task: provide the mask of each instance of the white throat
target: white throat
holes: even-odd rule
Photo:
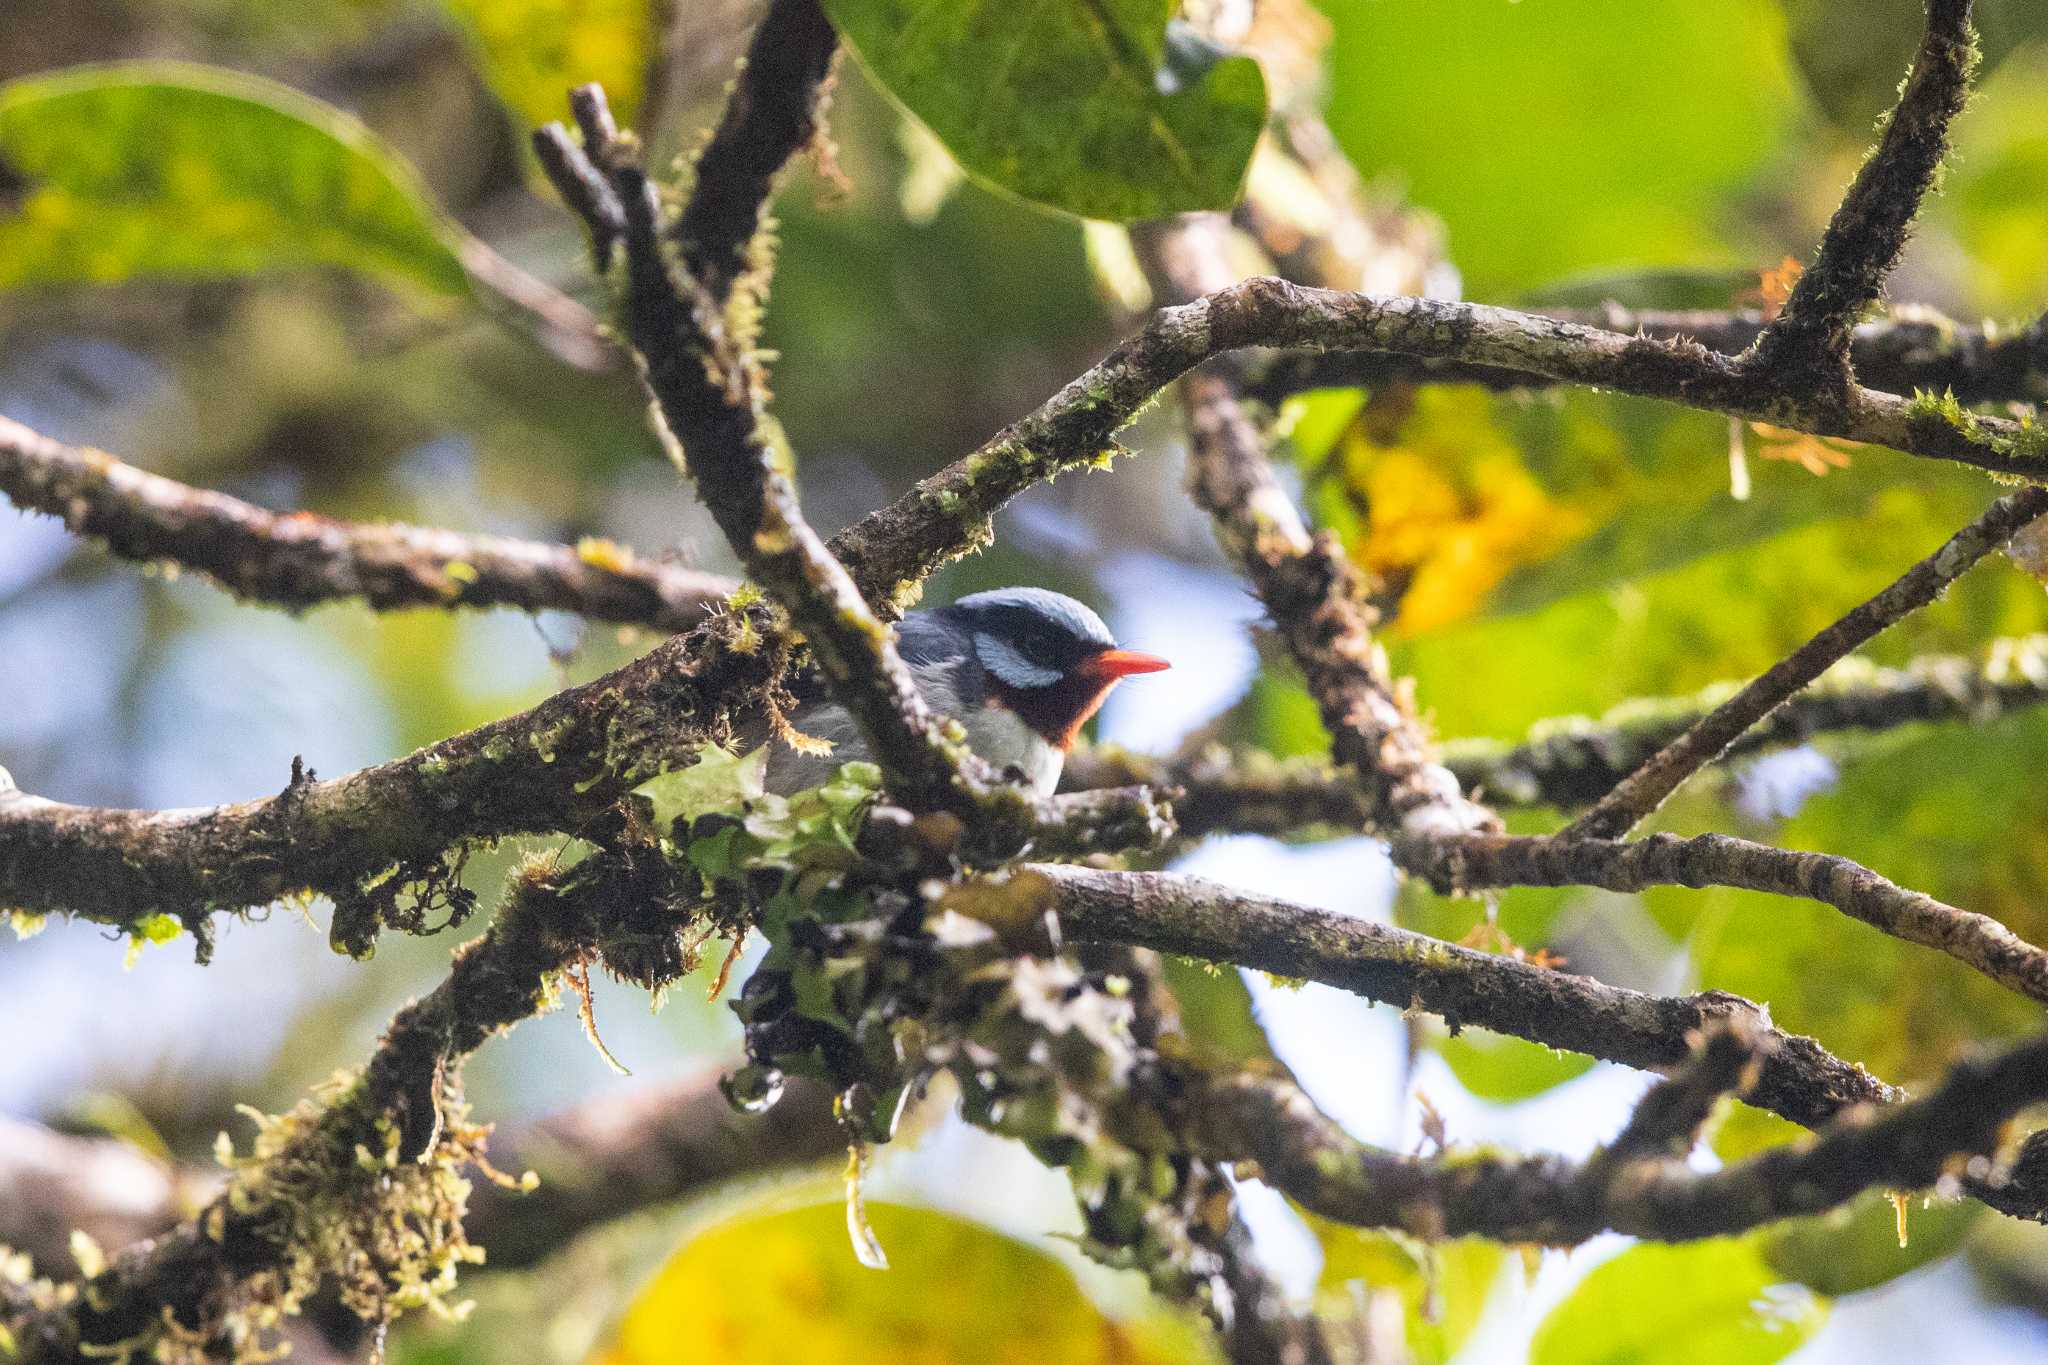
[[[991,706],[977,709],[963,718],[969,747],[1000,771],[1014,767],[1023,773],[1028,784],[1041,796],[1050,796],[1056,787],[1064,765],[1064,752],[1042,736],[1013,711],[1005,707]]]

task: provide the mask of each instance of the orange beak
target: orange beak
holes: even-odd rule
[[[1159,656],[1138,651],[1121,649],[1107,649],[1087,659],[1082,666],[1082,671],[1097,677],[1113,680],[1132,675],[1162,671],[1171,668],[1170,662]]]

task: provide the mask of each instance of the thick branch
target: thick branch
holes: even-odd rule
[[[1475,1026],[1642,1069],[1675,1067],[1689,1056],[1691,1038],[1717,1020],[1740,1016],[1757,1025],[1775,1043],[1747,1100],[1806,1126],[1821,1124],[1851,1105],[1890,1101],[1899,1093],[1854,1065],[1835,1058],[1812,1039],[1770,1030],[1762,1008],[1722,991],[1683,997],[1657,997],[1360,919],[1234,891],[1201,879],[1167,873],[1125,873],[1047,865],[1037,867],[1057,889],[1061,929],[1070,940],[1127,943],[1319,982],[1402,1009],[1417,1008],[1443,1017],[1453,1029]]]
[[[1918,1189],[1939,1185],[1960,1169],[1983,1170],[1995,1189],[2001,1177],[1988,1160],[2002,1145],[2004,1125],[2021,1110],[2048,1097],[2048,1039],[2036,1039],[1984,1060],[1959,1062],[1937,1089],[1923,1098],[1843,1117],[1808,1144],[1779,1147],[1713,1173],[1696,1173],[1675,1157],[1570,1163],[1558,1158],[1456,1153],[1427,1160],[1403,1157],[1358,1143],[1286,1081],[1246,1074],[1211,1077],[1182,1067],[1183,1101],[1179,1113],[1198,1149],[1218,1159],[1251,1156],[1264,1178],[1316,1213],[1357,1226],[1401,1228],[1427,1238],[1464,1235],[1569,1246],[1607,1229],[1658,1240],[1686,1240],[1741,1232],[1777,1218],[1822,1212],[1869,1188]]]
[[[2024,940],[1992,917],[1955,908],[1924,894],[1901,887],[1847,858],[1821,853],[1779,849],[1716,833],[1690,837],[1656,834],[1634,842],[1562,837],[1471,836],[1436,840],[1396,838],[1392,847],[1395,863],[1446,895],[1493,887],[1587,885],[1625,893],[1661,885],[1724,886],[1815,900],[1902,940],[1942,951],[2027,998],[2048,1004],[2048,953]]]
[[[1979,560],[2003,546],[2014,533],[2048,512],[2048,489],[2036,485],[2007,496],[1884,589],[1835,621],[1735,694],[1635,770],[1562,833],[1565,838],[1619,838],[1652,813],[1696,771],[1719,757],[1742,735],[1834,664],[1909,614],[1930,604]]]
[[[2020,328],[1971,327],[1917,308],[1889,318],[1862,323],[1851,334],[1853,372],[1868,387],[1896,394],[1952,392],[1962,403],[2048,402],[2048,318]],[[1249,358],[1242,377],[1246,396],[1274,404],[1295,393],[1329,387],[1371,387],[1399,383],[1459,383],[1505,390],[1544,388],[1564,381],[1520,371],[1416,356],[1363,352],[1274,352]],[[1546,316],[1627,336],[1639,333],[1667,341],[1689,339],[1713,352],[1732,358],[1755,341],[1767,320],[1758,312],[1632,310],[1613,303],[1591,310],[1552,309]]]
[[[715,1070],[586,1103],[492,1136],[491,1158],[502,1171],[535,1171],[541,1184],[530,1192],[481,1181],[470,1197],[465,1225],[470,1241],[488,1251],[487,1269],[516,1269],[535,1264],[593,1227],[647,1208],[684,1199],[728,1179],[772,1172],[844,1155],[845,1133],[831,1113],[830,1097],[813,1086],[794,1082],[772,1109],[758,1116],[737,1112],[720,1091]],[[104,1248],[118,1248],[169,1229],[222,1184],[220,1173],[166,1165],[115,1139],[64,1135],[30,1123],[0,1119],[0,1243],[29,1254],[47,1274],[67,1264],[70,1229],[83,1228]]]
[[[366,1217],[419,1217],[418,1212],[382,1211],[377,1193],[394,1178],[379,1161],[357,1155],[393,1152],[395,1163],[409,1168],[426,1160],[442,1140],[444,1118],[461,1062],[486,1040],[548,1005],[547,979],[577,950],[557,921],[574,908],[539,880],[525,880],[501,911],[488,934],[466,946],[441,986],[397,1015],[359,1079],[263,1166],[264,1177],[235,1181],[201,1213],[163,1236],[131,1247],[80,1288],[79,1296],[13,1325],[27,1365],[81,1361],[121,1343],[145,1342],[171,1329],[215,1347],[250,1330],[242,1315],[258,1303],[287,1310],[313,1288],[319,1269],[362,1271],[363,1267],[308,1266],[304,1219],[339,1219],[359,1203]]]
[[[59,517],[75,532],[96,538],[118,557],[147,562],[167,561],[205,573],[239,597],[297,610],[333,600],[359,598],[374,609],[508,606],[530,611],[560,609],[595,619],[679,632],[694,625],[738,586],[730,579],[640,557],[606,541],[574,547],[391,523],[357,523],[302,512],[283,514],[142,471],[97,450],[64,445],[0,416],[0,491],[21,507]]]
[[[1879,144],[1860,170],[1831,219],[1813,264],[1799,279],[1779,316],[1768,324],[1744,360],[1744,367],[1792,391],[1823,385],[1853,390],[1849,339],[1862,313],[1876,301],[1904,246],[1923,199],[1933,185],[1948,150],[1950,125],[1963,106],[1978,56],[1971,20],[1972,0],[1927,0],[1927,28],[1898,102],[1886,122]]]

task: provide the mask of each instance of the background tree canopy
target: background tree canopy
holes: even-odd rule
[[[2048,1333],[2048,1150],[2024,1116],[2048,1096],[2048,593],[2048,199],[2048,12],[2019,0],[1728,0],[1042,0],[516,0],[97,0],[0,4],[0,493],[0,897],[0,1360],[243,1357],[285,1331],[301,1356],[434,1362],[1447,1360],[1568,1362],[2034,1358]],[[870,624],[910,604],[1016,582],[1071,592],[1175,671],[1115,693],[1053,804],[1020,803],[901,713]],[[792,659],[791,623],[879,738],[878,761],[782,802],[708,741]],[[852,574],[829,580],[784,497],[785,454],[809,519]]]

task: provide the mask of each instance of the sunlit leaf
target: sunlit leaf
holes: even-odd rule
[[[970,175],[995,187],[1047,206],[1087,217],[1128,221],[1176,212],[1226,207],[1234,200],[1266,116],[1265,86],[1255,60],[1220,52],[1169,19],[1177,7],[1171,0],[1047,0],[1027,6],[996,0],[827,0],[826,10],[878,83],[934,131]]]
[[[1340,532],[1356,560],[1384,578],[1399,597],[1398,628],[1410,632],[1429,630],[1474,614],[1501,580],[1519,565],[1549,557],[1584,530],[1586,514],[1552,498],[1526,468],[1515,446],[1492,421],[1493,396],[1475,388],[1433,388],[1421,391],[1391,440],[1373,433],[1374,411],[1365,409],[1319,466],[1312,499],[1320,523]]]
[[[1645,1243],[1633,1247],[1594,1269],[1540,1326],[1531,1349],[1532,1365],[1764,1365],[1794,1352],[1823,1324],[1828,1303],[1770,1268],[1755,1240],[1713,1240],[1673,1245]]]
[[[1444,1037],[1432,1045],[1468,1091],[1480,1098],[1505,1104],[1527,1099],[1586,1073],[1594,1064],[1594,1059],[1583,1054],[1556,1051],[1521,1039],[1468,1027],[1454,1037]]]
[[[659,38],[659,5],[652,0],[443,0],[474,40],[491,87],[508,106],[530,125],[562,118],[568,88],[588,82],[600,82],[621,122],[632,123]]]
[[[461,293],[467,285],[450,233],[408,168],[354,117],[280,85],[230,72],[170,62],[81,68],[0,86],[0,161],[11,189],[0,190],[0,285],[109,284],[145,277],[214,278],[319,266],[344,267],[443,293]]]
[[[599,1365],[665,1365],[679,1358],[714,1360],[726,1365],[900,1361],[928,1365],[1023,1365],[1043,1361],[1143,1365],[1211,1359],[1190,1332],[1152,1323],[1124,1325],[1104,1317],[1058,1260],[1026,1244],[950,1214],[892,1205],[870,1205],[866,1213],[889,1256],[889,1271],[859,1265],[848,1245],[845,1209],[831,1203],[725,1222],[697,1235],[676,1253],[627,1310],[612,1343],[595,1357]]]
[[[1772,0],[1703,5],[1687,0],[1643,0],[1623,5],[1508,3],[1504,0],[1375,0],[1374,4],[1325,2],[1337,32],[1331,48],[1332,126],[1364,174],[1399,177],[1412,199],[1444,216],[1452,255],[1475,297],[1492,299],[1591,267],[1713,264],[1731,250],[1714,231],[1724,196],[1767,164],[1798,110],[1784,43],[1784,16]],[[1512,130],[1512,155],[1503,152],[1504,130]]]

